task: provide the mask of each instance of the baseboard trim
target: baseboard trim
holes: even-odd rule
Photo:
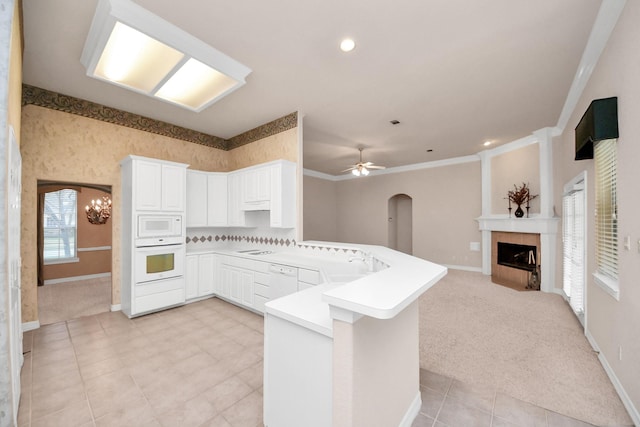
[[[83,280],[89,280],[93,279],[111,277],[111,273],[110,272],[106,273],[101,273],[88,275],[68,277],[66,278],[53,279],[45,280],[44,285],[49,285],[69,282],[73,282]]]
[[[640,413],[631,400],[623,386],[620,382],[611,366],[609,364],[606,358],[600,350],[598,345],[594,338],[588,330],[585,330],[585,335],[592,347],[598,354],[598,358],[606,373],[613,385],[635,426],[640,426]]]
[[[466,266],[459,265],[441,264],[444,266],[449,269],[456,270],[466,271],[477,272],[482,272],[482,267],[478,267]]]
[[[416,417],[419,413],[421,407],[422,405],[421,394],[419,390],[416,395],[408,409],[398,427],[411,427]]]
[[[120,311],[122,310],[121,304],[110,305],[110,310],[111,312]]]
[[[29,331],[37,329],[41,328],[40,327],[39,319],[35,321],[27,322],[22,323],[22,331],[23,333]]]

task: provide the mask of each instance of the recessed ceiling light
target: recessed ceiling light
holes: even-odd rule
[[[390,122],[392,125],[396,125],[400,124],[400,121],[393,119],[395,120],[391,120]]]
[[[482,144],[485,146],[487,146],[491,145],[491,141],[486,141]]]
[[[427,149],[426,152],[429,153],[433,152],[433,149]]]
[[[348,52],[352,51],[355,47],[355,41],[349,38],[345,39],[343,39],[340,44],[340,49],[344,52]]]

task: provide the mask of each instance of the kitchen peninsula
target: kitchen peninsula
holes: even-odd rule
[[[218,256],[237,258],[297,270],[298,292],[264,302],[265,334],[264,423],[269,427],[294,425],[317,426],[387,426],[391,425],[410,426],[420,408],[418,336],[418,297],[448,273],[445,267],[380,246],[352,245],[324,242],[301,242],[296,247],[279,252],[257,249],[215,250]],[[271,271],[270,287],[277,286],[279,272]],[[313,278],[311,286],[303,286],[305,276]]]

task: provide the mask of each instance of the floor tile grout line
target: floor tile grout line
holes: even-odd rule
[[[78,357],[76,351],[76,346],[71,337],[70,329],[69,328],[68,321],[64,321],[67,328],[72,346],[73,350],[74,358],[77,368],[79,374],[82,381],[83,390],[89,410],[91,415],[91,419],[94,426],[96,425],[96,421],[92,405],[87,392],[87,388],[85,379],[80,368],[80,365],[78,361]]]

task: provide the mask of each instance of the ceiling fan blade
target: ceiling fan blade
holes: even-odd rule
[[[356,165],[342,171],[340,172],[345,172],[350,171],[356,169],[357,169],[358,166]]]
[[[366,167],[369,169],[386,169],[386,167],[385,166],[381,166],[371,165]]]

